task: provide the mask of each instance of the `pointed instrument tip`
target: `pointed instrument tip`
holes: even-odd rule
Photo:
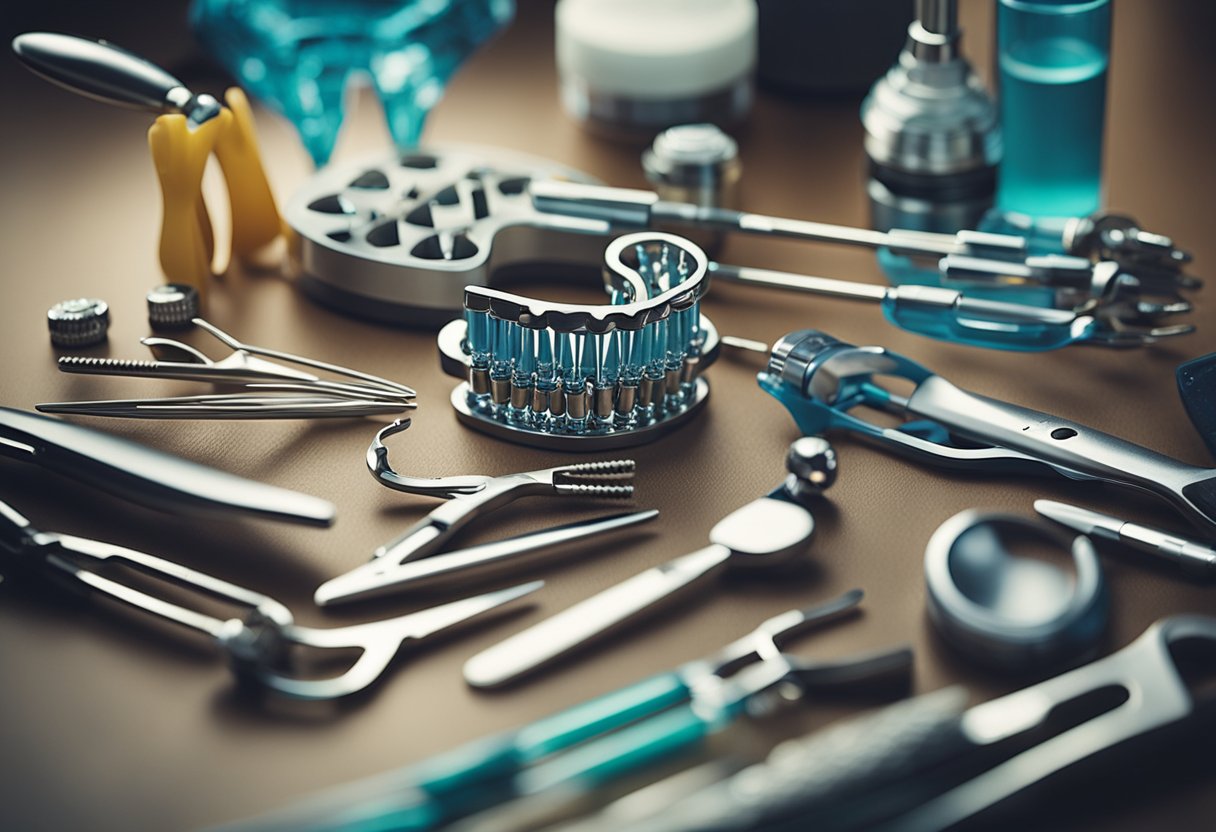
[[[1087,535],[1091,535],[1101,530],[1108,530],[1117,532],[1117,526],[1122,524],[1103,515],[1072,505],[1055,501],[1039,499],[1032,504],[1036,512],[1056,522]],[[1112,529],[1111,522],[1117,523]]]
[[[471,622],[543,587],[544,581],[539,580],[467,598],[415,613],[411,617],[416,625],[413,637],[418,640],[467,622]]]

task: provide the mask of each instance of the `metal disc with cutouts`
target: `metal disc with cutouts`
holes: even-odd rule
[[[528,183],[546,178],[596,184],[592,177],[548,160],[494,148],[450,146],[329,166],[317,172],[289,201],[283,215],[295,233],[292,250],[301,288],[316,300],[355,315],[401,324],[437,326],[461,314],[465,285],[492,285],[525,268],[533,274],[571,268],[598,273],[609,225],[602,221],[540,213],[533,208]]]

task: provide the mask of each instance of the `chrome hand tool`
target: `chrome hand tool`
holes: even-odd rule
[[[0,406],[0,455],[33,463],[127,499],[169,512],[219,514],[244,512],[274,519],[324,526],[333,524],[335,511],[330,501],[247,479],[123,439],[51,417]]]
[[[739,232],[888,250],[895,255],[932,258],[961,255],[995,262],[1024,263],[1034,256],[1025,237],[968,230],[950,234],[903,229],[881,231],[763,215],[735,210],[661,200],[655,192],[551,180],[530,183],[532,204],[539,212],[609,223],[616,231],[664,226]],[[1140,277],[1152,284],[1152,290],[1165,292],[1197,288],[1201,282],[1179,270],[1191,257],[1175,247],[1169,238],[1141,231],[1129,223],[1122,231],[1118,219],[1100,216],[1093,219],[1081,218],[1070,224],[1058,243],[1061,255],[1086,261],[1114,259],[1134,274],[1142,266]]]
[[[1025,237],[966,231],[953,235],[906,230],[878,231],[772,217],[661,199],[656,193],[594,185],[586,175],[541,160],[484,148],[448,147],[391,159],[365,160],[323,168],[295,195],[285,214],[300,239],[298,258],[303,268],[301,287],[319,300],[366,318],[435,326],[460,315],[466,286],[501,287],[526,264],[534,273],[583,272],[594,269],[603,249],[602,238],[645,229],[679,227],[703,232],[721,230],[852,244],[916,258],[914,272],[971,296],[1006,302],[1025,295],[1026,287],[1040,287],[1033,303],[1073,311],[1096,299],[1110,307],[1111,297],[1093,292],[1114,260],[1118,264],[1120,305],[1110,316],[1125,322],[1142,303],[1163,309],[1156,316],[1174,314],[1188,308],[1179,293],[1200,287],[1200,281],[1180,270],[1189,258],[1167,239],[1103,217],[1077,220],[1050,249],[1055,255],[1039,256]],[[1162,325],[1154,318],[1133,323],[1150,328]]]
[[[800,330],[782,337],[773,347],[766,370],[757,375],[761,387],[785,405],[804,434],[817,435],[833,430],[849,430],[903,456],[948,467],[986,472],[1051,470],[1071,479],[1101,481],[1130,487],[1162,497],[1204,530],[1216,532],[1216,470],[1190,465],[1143,447],[1062,418],[962,390],[908,358],[881,347],[855,347],[817,330]],[[899,427],[883,427],[852,413],[860,407],[913,419]],[[907,397],[883,388],[877,376],[899,377],[916,387]]]
[[[593,182],[586,174],[541,158],[495,148],[458,145],[426,148],[331,164],[319,169],[285,204],[284,219],[297,236],[291,253],[300,266],[299,287],[319,302],[361,317],[401,324],[438,327],[460,316],[465,287],[499,285],[525,265],[532,271],[577,263],[583,276],[594,276],[610,228],[607,223],[543,214],[532,206],[528,185],[533,181],[550,177]]]
[[[392,414],[416,407],[413,389],[380,377],[301,356],[247,344],[200,318],[191,321],[233,351],[217,362],[186,343],[154,335],[140,340],[149,349],[171,351],[185,358],[181,361],[159,360],[147,361],[71,356],[60,356],[57,366],[65,373],[174,379],[243,385],[245,392],[184,397],[44,403],[35,406],[44,412],[135,418],[259,419],[270,418],[314,418]],[[343,381],[325,378],[282,362],[345,377]]]
[[[378,679],[406,643],[415,644],[456,625],[479,616],[542,586],[540,581],[465,599],[396,618],[345,627],[321,629],[296,625],[288,608],[272,598],[149,554],[104,542],[34,529],[26,518],[0,501],[0,547],[23,563],[68,579],[72,587],[93,591],[155,616],[211,637],[228,659],[237,678],[297,699],[321,700],[338,698],[362,691]],[[217,599],[243,609],[241,616],[225,619],[148,592],[128,580],[134,576],[151,577],[164,585],[185,589],[202,598]],[[349,654],[353,649],[361,652],[341,674],[316,677],[298,655],[310,651],[332,661],[334,653]],[[127,582],[114,575],[119,568],[127,573]]]
[[[592,789],[645,770],[660,761],[690,750],[747,713],[750,707],[779,689],[809,700],[829,692],[906,687],[912,666],[912,650],[902,647],[832,660],[803,659],[781,652],[808,629],[857,613],[863,592],[854,589],[837,598],[802,610],[790,610],[764,622],[754,631],[708,656],[604,695],[522,727],[473,742],[392,773],[340,788],[285,811],[235,825],[231,829],[313,831],[364,826],[414,832],[436,828],[478,811],[501,809],[506,801],[563,791]]]
[[[1045,500],[1036,500],[1033,507],[1040,514],[1092,538],[1113,541],[1175,563],[1192,575],[1203,578],[1216,578],[1216,547],[1175,534],[1060,502]]]
[[[746,569],[767,569],[788,564],[802,554],[814,530],[814,519],[807,506],[835,480],[835,455],[827,441],[813,436],[792,443],[786,460],[790,476],[767,496],[754,501],[725,517],[710,531],[710,546],[642,572],[535,625],[473,656],[463,667],[467,683],[483,689],[505,685],[535,671],[647,611],[666,598],[689,590],[730,566]]]
[[[394,540],[375,551],[372,561],[322,584],[313,596],[317,604],[323,606],[435,583],[457,582],[488,567],[501,566],[505,559],[653,519],[656,511],[638,512],[553,528],[470,549],[438,554],[450,538],[473,519],[521,498],[532,496],[626,499],[633,495],[632,478],[635,464],[631,459],[584,463],[498,476],[470,475],[436,478],[418,478],[399,473],[390,466],[384,439],[409,428],[409,420],[401,420],[379,431],[367,452],[367,466],[376,480],[394,490],[449,500]]]
[[[1189,311],[1188,304],[1144,310],[1139,300],[1130,306],[1122,300],[1124,285],[1116,263],[1104,263],[1092,269],[1100,299],[1083,295],[1077,308],[1053,308],[971,295],[943,286],[915,285],[885,286],[746,267],[709,263],[710,273],[715,279],[879,304],[886,319],[899,328],[935,339],[985,348],[1024,351],[1044,351],[1075,344],[1123,347],[1138,346],[1194,331],[1194,326],[1178,324],[1163,326],[1157,324],[1158,317]],[[1015,274],[1031,271],[1020,267],[1012,269],[1002,267],[1002,271]]]
[[[195,94],[167,71],[142,57],[104,41],[93,41],[73,36],[46,32],[32,32],[17,36],[12,43],[14,54],[33,72],[60,87],[100,102],[160,114],[176,113],[186,116],[191,125],[196,126],[216,118],[221,113],[222,105],[210,94]]]
[[[766,761],[665,808],[661,814],[630,826],[632,832],[732,832],[761,829],[874,830],[925,832],[949,828],[1084,760],[1116,756],[1141,737],[1154,733],[1194,743],[1199,736],[1185,733],[1195,722],[1210,723],[1214,701],[1211,690],[1191,687],[1182,654],[1208,655],[1216,642],[1216,619],[1198,615],[1179,615],[1159,620],[1135,641],[1114,654],[1006,696],[966,709],[966,693],[958,688],[943,689],[777,746]]]

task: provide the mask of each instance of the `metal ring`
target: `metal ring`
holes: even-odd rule
[[[944,638],[975,662],[1002,670],[1017,671],[1074,659],[1095,647],[1105,627],[1109,603],[1102,570],[1092,543],[1083,535],[1071,536],[1048,525],[1014,515],[973,511],[959,513],[942,524],[930,539],[925,552],[925,574],[928,615]],[[1011,532],[1071,554],[1075,572],[1072,579],[1055,565],[1013,555],[1005,548],[1000,536]]]

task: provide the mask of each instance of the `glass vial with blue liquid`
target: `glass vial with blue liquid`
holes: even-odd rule
[[[1015,227],[1020,222],[1032,228],[1063,225],[1061,218],[1089,215],[1100,207],[1103,132],[1110,47],[1111,8],[1109,0],[1000,0],[998,9],[999,103],[1004,149],[997,190],[997,210]]]

